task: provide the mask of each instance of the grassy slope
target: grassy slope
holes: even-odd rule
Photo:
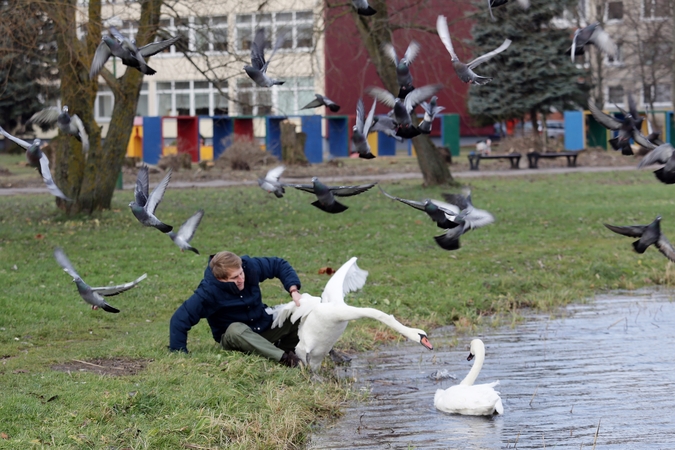
[[[343,214],[328,215],[311,206],[312,196],[294,189],[279,200],[255,187],[214,190],[168,190],[157,216],[177,227],[199,207],[207,211],[193,242],[203,255],[183,254],[162,233],[140,226],[127,208],[132,192],[116,193],[113,209],[91,218],[68,219],[57,214],[49,196],[0,197],[0,277],[3,287],[0,297],[0,389],[3,393],[0,411],[0,449],[47,445],[71,448],[177,448],[183,445],[242,448],[278,448],[301,443],[313,422],[339,413],[339,405],[351,396],[347,386],[334,381],[318,383],[300,371],[288,369],[260,358],[219,351],[204,320],[190,332],[190,356],[167,353],[169,317],[199,283],[209,254],[226,248],[241,254],[282,256],[292,263],[303,279],[303,289],[318,296],[328,278],[318,274],[319,267],[338,267],[351,256],[359,256],[359,266],[371,272],[365,289],[349,299],[356,306],[374,306],[393,314],[404,323],[426,328],[453,323],[464,326],[484,322],[499,323],[494,313],[513,314],[514,307],[531,306],[548,309],[606,289],[635,287],[667,281],[665,260],[654,248],[640,256],[631,251],[630,240],[607,231],[601,223],[625,224],[646,223],[663,213],[665,234],[675,228],[671,190],[654,179],[650,172],[609,174],[578,174],[471,180],[475,205],[493,212],[498,222],[463,237],[461,250],[447,253],[436,246],[431,236],[440,232],[424,214],[385,198],[376,190],[343,201],[351,208]],[[53,247],[62,246],[85,281],[93,285],[127,282],[146,272],[149,277],[135,289],[109,300],[123,312],[117,315],[91,310],[81,301],[70,278],[54,263]],[[151,358],[148,369],[135,376],[113,378],[84,373],[64,373],[50,370],[52,364],[101,357]],[[363,349],[396,337],[374,321],[352,323],[339,344],[342,349]],[[413,182],[382,184],[390,193],[410,199],[440,198],[440,189],[423,189]],[[290,300],[277,281],[264,283],[265,302],[273,304]]]

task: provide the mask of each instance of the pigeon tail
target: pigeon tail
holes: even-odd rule
[[[326,212],[333,214],[339,213],[344,211],[348,209],[348,207],[336,201],[332,204],[328,206],[324,205],[318,200],[310,204]]]
[[[675,173],[666,171],[664,169],[666,168],[661,168],[653,172],[658,180],[666,184],[675,184]]]
[[[284,194],[284,192],[282,191],[273,191],[273,194],[278,198],[282,198]]]
[[[273,83],[273,85],[282,85],[286,82],[284,81],[274,80]]]
[[[364,154],[363,153],[359,153],[359,158],[366,159],[372,159],[376,157],[375,155],[370,152]]]
[[[338,112],[340,108],[340,106],[336,104],[332,104],[327,107],[333,112]]]
[[[104,303],[101,307],[104,311],[112,313],[118,313],[121,311],[117,309],[106,303]]]
[[[470,81],[470,83],[478,85],[484,85],[490,82],[494,78],[490,77],[485,77],[476,75],[474,79]]]
[[[371,16],[377,13],[377,11],[370,6],[367,7],[369,8],[361,8],[357,9],[358,14],[364,16]]]
[[[632,245],[633,245],[635,251],[640,254],[643,254],[649,246],[650,245],[647,245],[641,244],[640,240],[636,240],[638,241],[634,241]]]
[[[186,249],[193,252],[198,255],[200,255],[199,251],[195,248],[191,246],[190,246]]]
[[[447,239],[445,234],[436,236],[434,238],[437,244],[442,248],[449,251],[456,250],[460,248],[460,242],[459,238]]]
[[[158,223],[160,224],[152,225],[159,230],[164,233],[168,233],[172,231],[173,230],[173,226],[168,225],[161,222]]]

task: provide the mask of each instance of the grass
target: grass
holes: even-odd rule
[[[352,256],[359,256],[359,266],[370,273],[365,289],[348,298],[351,305],[379,307],[409,325],[426,328],[433,344],[433,327],[452,324],[469,333],[476,326],[505,324],[519,319],[523,306],[547,311],[602,291],[670,283],[673,274],[665,258],[653,248],[641,256],[632,251],[630,239],[613,234],[602,226],[603,222],[621,225],[647,223],[663,213],[663,232],[672,234],[674,198],[648,171],[471,179],[475,206],[492,211],[497,223],[463,236],[461,250],[446,253],[431,238],[441,232],[423,213],[387,199],[375,190],[343,200],[350,209],[339,215],[328,215],[311,206],[312,195],[291,189],[282,200],[255,188],[168,190],[157,212],[160,218],[177,227],[200,207],[207,211],[193,243],[203,254],[182,253],[165,235],[140,225],[127,209],[132,191],[116,192],[112,209],[89,217],[66,218],[56,211],[51,198],[45,195],[0,197],[0,278],[2,282],[0,330],[0,449],[31,448],[295,448],[302,445],[316,422],[339,416],[341,406],[356,394],[325,370],[323,383],[301,371],[286,368],[259,357],[219,350],[204,320],[189,333],[190,355],[168,353],[168,322],[175,309],[192,293],[202,276],[207,256],[225,248],[241,254],[282,256],[294,265],[303,283],[302,290],[318,295],[329,277],[317,273],[322,266],[336,269]],[[108,301],[121,311],[120,315],[92,310],[80,299],[70,278],[58,266],[51,255],[55,246],[62,246],[83,279],[92,285],[127,282],[146,272],[149,277],[136,288]],[[114,377],[76,371],[68,373],[51,370],[51,365],[112,357],[151,360],[145,370],[135,375]],[[341,349],[363,350],[399,337],[378,323],[366,320],[352,323],[338,344]],[[417,182],[382,183],[388,192],[409,199],[440,198],[441,189],[422,189]],[[276,279],[263,283],[264,298],[269,305],[290,300]]]

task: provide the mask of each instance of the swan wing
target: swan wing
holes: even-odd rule
[[[321,301],[321,298],[312,296],[306,293],[301,294],[300,306],[296,306],[293,301],[286,303],[266,308],[266,312],[273,317],[273,322],[271,328],[281,327],[289,319],[293,324],[300,318],[307,316]]]
[[[437,390],[434,398],[434,405],[438,410],[449,413],[480,416],[483,415],[491,415],[495,413],[503,414],[503,407],[499,393],[492,388],[499,383],[497,382],[492,383],[468,386],[462,385],[456,385],[444,390],[441,389]]]
[[[362,288],[365,284],[368,275],[367,271],[360,269],[356,263],[358,257],[353,257],[340,267],[331,278],[326,285],[321,297],[321,302],[332,303],[344,303],[344,297],[347,293],[355,291]]]

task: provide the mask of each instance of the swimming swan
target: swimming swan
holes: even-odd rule
[[[288,319],[293,323],[301,319],[298,334],[300,340],[295,350],[296,355],[314,371],[318,370],[325,355],[327,355],[347,327],[349,321],[364,318],[371,318],[381,322],[413,341],[418,342],[430,350],[434,349],[425,331],[404,326],[392,316],[373,308],[360,308],[347,305],[344,301],[344,294],[358,290],[364,286],[368,273],[357,266],[356,262],[357,258],[353,257],[335,272],[326,285],[321,297],[314,297],[304,292],[298,308],[293,301],[267,310],[274,316],[273,328],[280,326]]]
[[[470,346],[470,353],[467,360],[475,359],[472,369],[460,383],[445,390],[437,389],[434,399],[434,405],[440,411],[465,415],[482,415],[503,414],[503,407],[499,393],[492,388],[500,383],[496,381],[491,383],[475,385],[473,384],[480,372],[485,358],[485,348],[483,342],[479,339],[473,339]]]

